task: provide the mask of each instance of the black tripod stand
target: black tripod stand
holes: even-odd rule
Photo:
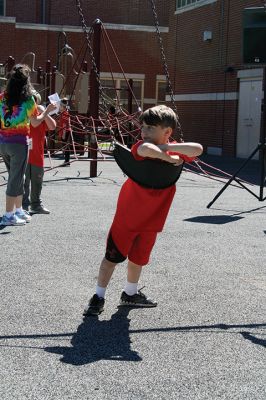
[[[245,161],[242,165],[232,176],[224,186],[207,206],[209,209],[213,204],[220,196],[231,183],[233,181],[237,182],[240,186],[246,190],[260,201],[264,201],[266,198],[263,193],[264,191],[265,180],[266,170],[266,67],[264,67],[263,81],[263,85],[264,97],[262,101],[261,114],[261,123],[260,138],[260,142],[255,149]],[[257,152],[259,152],[260,176],[260,184],[259,195],[258,195],[244,185],[237,177],[240,171],[244,168]]]

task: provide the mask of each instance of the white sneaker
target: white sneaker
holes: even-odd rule
[[[29,223],[31,221],[31,217],[27,211],[23,210],[21,211],[23,212],[18,212],[18,210],[15,214],[15,216],[16,216],[20,219],[26,221],[24,222]]]
[[[20,219],[16,214],[14,214],[10,217],[8,217],[5,215],[3,216],[1,220],[0,225],[5,226],[21,226],[26,224],[26,221],[24,219]]]

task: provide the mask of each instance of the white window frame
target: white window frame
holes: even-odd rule
[[[166,77],[164,76],[160,76],[162,75],[158,76],[157,74],[156,81],[156,105],[161,104],[161,100],[158,99],[159,91],[159,84],[162,83],[166,84]],[[163,102],[165,103],[167,102],[166,97],[165,95],[165,98]]]
[[[141,86],[141,99],[137,99],[140,100],[140,106],[143,110],[144,98],[144,77],[136,77],[137,74],[129,74],[128,76],[127,74],[127,79],[133,78],[133,91],[134,89],[134,82],[140,82]],[[120,101],[120,95],[121,81],[125,81],[125,80],[124,76],[121,76],[121,74],[113,74],[115,83],[115,88],[117,88],[116,96],[118,100],[119,103]],[[101,80],[104,80],[113,81],[109,74],[104,75],[104,73],[101,73],[100,76]],[[115,90],[114,88],[114,92],[115,94]]]
[[[187,11],[192,10],[199,7],[213,3],[217,1],[217,0],[176,0],[176,9],[175,14],[179,14],[184,12]],[[180,1],[185,4],[180,5],[179,6]]]

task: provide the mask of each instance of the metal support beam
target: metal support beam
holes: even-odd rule
[[[93,26],[94,31],[93,40],[93,53],[97,70],[96,72],[93,67],[90,74],[90,99],[89,112],[90,116],[94,118],[96,125],[96,134],[98,128],[97,126],[99,118],[99,106],[100,94],[99,90],[100,64],[101,40],[101,20],[96,20]],[[90,164],[90,177],[97,177],[97,143],[96,138],[93,133],[90,138],[90,153],[88,157],[93,159]]]

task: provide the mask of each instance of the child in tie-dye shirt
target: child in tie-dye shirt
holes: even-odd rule
[[[37,115],[37,111],[35,102],[33,97],[31,97],[25,101],[18,105],[11,106],[7,104],[6,100],[6,92],[0,94],[0,121],[1,125],[0,128],[0,144],[7,143],[12,143],[27,144],[28,136],[30,132],[30,117]]]
[[[30,69],[27,65],[21,64],[17,64],[12,68],[5,92],[0,95],[0,155],[2,156],[8,171],[8,180],[6,194],[6,211],[1,221],[1,225],[23,225],[30,220],[30,216],[22,208],[22,202],[24,175],[28,158],[28,137],[30,130],[30,123],[36,127],[46,118],[49,113],[57,107],[51,103],[44,112],[37,116],[37,107],[33,97],[34,89],[30,81]]]

